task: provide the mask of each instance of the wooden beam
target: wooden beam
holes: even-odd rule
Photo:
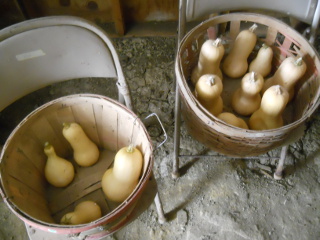
[[[121,5],[120,0],[112,0],[113,19],[115,26],[115,27],[117,34],[122,35],[120,36],[124,35],[125,31],[125,23],[123,18],[123,14]]]

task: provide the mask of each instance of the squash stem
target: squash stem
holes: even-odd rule
[[[220,46],[222,41],[221,38],[217,38],[213,43],[213,45],[217,47]]]
[[[215,77],[213,76],[209,76],[207,80],[206,79],[206,84],[210,85],[208,86],[213,86],[215,82]]]
[[[134,148],[133,144],[131,144],[127,147],[126,151],[129,153],[133,153],[134,149]]]
[[[251,82],[255,82],[256,80],[256,74],[253,70],[250,75],[250,78],[249,79]]]
[[[44,150],[48,150],[52,148],[52,146],[49,142],[45,142],[44,146]]]
[[[277,85],[275,88],[275,92],[277,95],[281,95],[282,94],[282,90],[280,86],[281,85]]]
[[[257,28],[258,26],[255,22],[249,29],[249,31],[254,32]]]
[[[300,57],[294,62],[296,66],[301,66],[303,62],[302,57]]]
[[[69,128],[71,124],[69,123],[65,123],[64,121],[63,126],[63,127],[67,129],[68,128]]]

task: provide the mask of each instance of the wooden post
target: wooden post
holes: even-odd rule
[[[122,9],[121,5],[120,0],[112,0],[113,19],[115,26],[115,27],[117,34],[122,35],[120,36],[124,35],[125,31],[125,25],[123,17]]]

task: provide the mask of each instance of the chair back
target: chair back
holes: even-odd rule
[[[117,84],[122,96],[119,97],[119,101],[126,104],[132,110],[131,102],[127,87],[116,51],[111,41],[103,30],[91,23],[81,18],[68,16],[60,16],[58,17],[46,17],[25,21],[8,27],[0,31],[0,111],[18,99],[36,90],[54,83],[73,79],[94,77],[113,78],[117,79]]]
[[[281,13],[294,18],[310,25],[310,36],[309,41],[313,44],[315,37],[317,28],[319,23],[320,9],[320,4],[318,4],[318,0],[271,0],[267,1],[253,0],[186,0],[180,0],[180,20],[178,21],[188,22],[201,19],[201,18],[206,17],[213,13],[217,13],[225,11],[242,10],[262,10],[274,12]],[[184,29],[180,29],[184,31]]]

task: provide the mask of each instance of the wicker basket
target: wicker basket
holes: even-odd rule
[[[113,231],[121,226],[133,209],[148,182],[152,170],[153,160],[152,143],[144,126],[136,115],[118,102],[103,96],[87,94],[63,97],[47,103],[31,113],[19,124],[9,137],[3,148],[1,156],[1,188],[4,199],[13,212],[30,225],[42,230],[62,234],[71,234],[86,231],[98,227],[106,231]],[[78,122],[87,134],[101,149],[100,159],[96,164],[90,167],[80,167],[73,163],[76,172],[74,181],[65,188],[56,188],[49,185],[44,178],[44,167],[46,160],[43,150],[44,142],[49,141],[55,148],[58,155],[72,160],[72,150],[69,144],[62,135],[62,122]],[[116,151],[132,142],[143,154],[144,158],[143,171],[138,185],[129,197],[120,204],[109,202],[105,197],[101,189],[101,179],[103,174],[112,164]],[[71,226],[58,224],[62,216],[67,212],[73,211],[76,204],[84,200],[93,200],[99,204],[103,213],[103,217],[89,224]]]
[[[176,61],[175,70],[182,100],[182,113],[189,133],[197,140],[209,148],[225,155],[241,157],[246,156],[256,156],[295,140],[302,131],[306,121],[313,113],[319,105],[319,78],[318,73],[320,69],[319,57],[316,51],[303,36],[281,21],[274,18],[258,14],[242,13],[232,13],[215,17],[203,22],[188,32],[179,45]],[[221,37],[227,53],[230,48],[235,38],[240,30],[250,27],[254,22],[258,25],[257,31],[258,39],[257,46],[260,46],[264,42],[271,46],[274,52],[273,67],[273,73],[277,68],[283,59],[291,55],[301,55],[307,64],[307,72],[297,85],[295,91],[296,96],[292,102],[287,106],[284,116],[286,123],[283,127],[271,130],[259,131],[241,129],[227,124],[209,113],[198,101],[192,93],[193,89],[190,80],[191,71],[197,63],[201,46],[204,41],[210,38]],[[224,91],[223,96],[225,111],[230,111],[230,100],[232,92],[240,85],[240,79],[228,79],[224,77]],[[249,58],[253,58],[257,51],[256,49]]]

